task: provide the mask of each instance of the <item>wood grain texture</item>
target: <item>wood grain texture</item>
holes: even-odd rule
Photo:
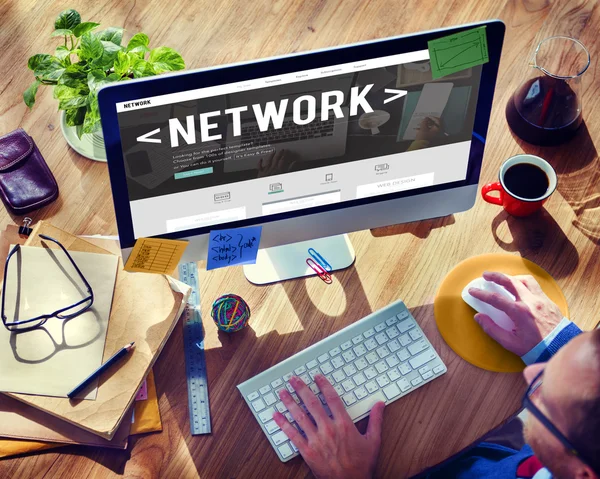
[[[490,252],[510,252],[531,259],[552,274],[566,294],[573,319],[586,330],[594,326],[600,303],[596,290],[600,271],[600,163],[594,142],[600,138],[600,124],[592,116],[600,101],[600,83],[594,66],[598,51],[599,12],[595,1],[505,0],[492,1],[424,0],[343,1],[339,0],[269,0],[211,2],[207,0],[66,2],[19,0],[0,4],[0,43],[3,47],[0,83],[0,133],[22,126],[33,136],[56,176],[62,192],[59,201],[34,215],[35,219],[46,219],[76,234],[116,233],[106,166],[83,159],[67,147],[58,128],[58,114],[49,90],[40,94],[35,109],[29,113],[19,97],[32,78],[25,66],[28,55],[49,50],[52,19],[62,9],[75,6],[86,19],[125,27],[130,35],[140,30],[149,34],[153,45],[165,44],[180,50],[190,69],[366,40],[492,18],[504,20],[507,30],[480,183],[495,181],[499,166],[505,158],[524,151],[542,155],[556,167],[560,186],[541,213],[525,220],[509,217],[500,209],[479,200],[471,210],[445,218],[351,234],[358,259],[353,267],[334,275],[334,283],[328,287],[316,277],[258,288],[247,284],[239,267],[201,274],[202,311],[205,320],[213,434],[203,437],[190,437],[181,328],[178,324],[155,367],[164,431],[133,440],[128,453],[72,447],[0,462],[0,477],[88,477],[185,478],[310,477],[310,472],[300,458],[285,464],[279,462],[235,389],[236,384],[398,298],[404,300],[448,366],[448,374],[393,404],[385,413],[382,449],[377,472],[379,477],[401,478],[414,474],[460,451],[517,412],[524,384],[519,375],[500,375],[482,371],[461,360],[446,346],[435,327],[432,302],[438,284],[457,262],[473,255]],[[536,42],[552,34],[569,34],[580,38],[590,50],[594,64],[586,74],[583,100],[585,125],[572,143],[553,149],[534,148],[514,138],[505,124],[504,105],[523,77]],[[252,307],[251,328],[231,336],[219,335],[210,319],[209,308],[215,297],[228,291],[242,295]],[[1,225],[21,220],[0,211]]]

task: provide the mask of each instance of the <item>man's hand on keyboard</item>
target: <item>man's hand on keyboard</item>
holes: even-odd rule
[[[283,390],[279,393],[281,399],[300,428],[304,431],[305,437],[280,413],[276,412],[273,417],[276,423],[295,445],[315,475],[319,479],[365,479],[373,476],[380,447],[384,402],[378,402],[372,408],[367,431],[365,435],[359,433],[347,412],[341,399],[329,381],[323,375],[316,375],[315,380],[332,414],[332,419],[319,399],[300,378],[292,377],[289,382],[306,407],[310,416],[296,403],[288,391]]]
[[[482,275],[485,280],[493,282],[503,287],[515,297],[515,302],[498,294],[473,288],[468,291],[472,296],[504,312],[511,318],[515,325],[512,331],[506,330],[497,325],[489,316],[479,313],[475,315],[475,319],[481,326],[486,333],[508,350],[520,356],[524,355],[532,349],[556,327],[563,317],[557,305],[546,296],[537,282],[532,276],[511,276],[497,272],[486,272]]]

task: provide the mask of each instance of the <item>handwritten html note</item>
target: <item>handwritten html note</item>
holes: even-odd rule
[[[255,263],[258,251],[262,230],[262,226],[216,231],[211,231],[208,249],[208,253],[207,270],[236,265]]]
[[[125,265],[124,270],[132,272],[136,272],[159,273],[168,274],[172,272],[179,262],[187,246],[188,241],[162,239],[158,238],[138,238],[132,251]]]

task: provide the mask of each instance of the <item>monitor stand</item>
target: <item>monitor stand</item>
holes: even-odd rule
[[[259,285],[267,284],[290,279],[316,275],[315,271],[305,262],[310,256],[307,249],[312,248],[322,256],[331,266],[333,271],[344,269],[352,265],[356,257],[354,250],[348,236],[344,235],[317,239],[269,248],[259,249],[256,264],[244,265],[244,273],[247,279],[252,283]]]

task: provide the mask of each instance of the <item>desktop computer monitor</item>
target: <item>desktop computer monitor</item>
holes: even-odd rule
[[[210,231],[262,224],[258,263],[245,269],[252,282],[263,283],[312,273],[305,263],[308,245],[320,253],[336,269],[350,265],[355,257],[345,233],[382,226],[443,216],[470,209],[475,200],[505,27],[501,21],[495,20],[281,57],[121,82],[100,89],[99,103],[120,242],[126,258],[138,237],[159,237],[189,240],[185,259],[198,260],[206,258]],[[476,29],[479,34],[463,38],[458,48],[451,46],[432,62],[428,41]],[[466,67],[460,66],[478,55],[485,60],[487,42],[487,62]],[[451,69],[447,75],[437,79],[431,69]]]

